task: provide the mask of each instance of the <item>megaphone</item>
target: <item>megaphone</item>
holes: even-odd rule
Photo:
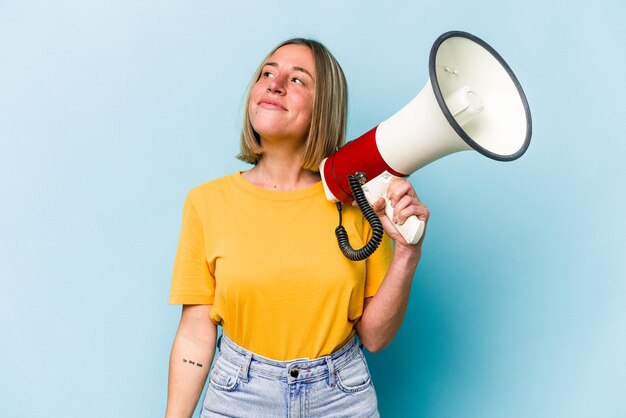
[[[351,141],[321,162],[320,170],[326,197],[330,201],[352,204],[360,191],[348,177],[358,173],[358,179],[368,203],[372,204],[381,196],[385,198],[389,184],[396,178],[404,178],[426,165],[444,156],[457,152],[472,149],[492,159],[500,161],[512,161],[524,154],[529,145],[532,131],[530,111],[525,95],[515,75],[501,56],[488,44],[474,35],[460,31],[450,31],[438,37],[431,48],[429,60],[429,80],[417,96],[395,114],[358,138]],[[413,215],[397,228],[407,242],[413,244],[417,243],[423,234],[424,223]],[[385,213],[392,219],[393,210],[388,200]],[[368,254],[348,258],[365,259]]]

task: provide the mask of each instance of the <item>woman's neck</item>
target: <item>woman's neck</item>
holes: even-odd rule
[[[256,166],[241,174],[247,181],[257,186],[271,190],[282,191],[287,191],[300,190],[308,187],[320,181],[320,173],[302,168],[301,158],[280,158],[274,157],[270,154],[265,154]]]

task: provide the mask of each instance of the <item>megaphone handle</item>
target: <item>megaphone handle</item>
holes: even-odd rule
[[[387,198],[387,191],[391,182],[399,177],[393,175],[385,171],[362,186],[364,193],[369,203],[372,204],[382,196],[385,200],[386,204],[385,208],[385,212],[388,218],[393,221],[393,208],[390,202]],[[417,216],[411,215],[402,225],[394,223],[395,227],[409,244],[417,244],[424,233],[425,223],[417,218]]]
[[[416,216],[412,215],[402,224],[398,224],[394,223],[394,226],[409,244],[417,244],[424,233],[425,223]],[[393,222],[393,208],[390,201],[385,197],[386,204],[385,209],[386,216]]]

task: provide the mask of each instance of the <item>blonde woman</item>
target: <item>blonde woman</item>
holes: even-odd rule
[[[373,352],[384,349],[395,336],[403,319],[413,276],[421,255],[422,243],[408,245],[385,215],[383,199],[373,206],[387,234],[377,251],[365,261],[351,262],[340,252],[333,232],[338,222],[337,207],[326,200],[317,166],[345,140],[347,88],[342,69],[326,47],[314,40],[290,39],[273,49],[255,72],[248,94],[242,132],[240,159],[254,165],[250,170],[229,175],[191,189],[185,203],[181,235],[175,262],[170,302],[183,305],[181,320],[171,351],[166,418],[191,417],[211,368],[211,373],[201,417],[258,417],[378,417],[376,395],[361,347]],[[400,223],[413,214],[427,222],[429,213],[408,181],[394,181],[388,192],[394,208],[394,221]],[[366,243],[372,230],[357,208],[345,207],[342,221],[354,243]],[[222,326],[223,335],[217,343],[217,327]],[[216,348],[220,352],[212,365]]]

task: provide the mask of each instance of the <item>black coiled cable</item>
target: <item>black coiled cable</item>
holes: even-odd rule
[[[369,241],[361,248],[357,250],[353,249],[349,241],[349,238],[345,229],[342,225],[342,206],[341,202],[336,203],[339,213],[339,225],[335,230],[336,235],[339,247],[344,255],[349,259],[353,261],[358,261],[366,259],[373,254],[382,241],[383,235],[383,228],[382,224],[367,200],[362,189],[360,180],[365,176],[360,173],[353,175],[349,175],[348,180],[351,190],[359,208],[370,225],[372,229],[372,235]]]

